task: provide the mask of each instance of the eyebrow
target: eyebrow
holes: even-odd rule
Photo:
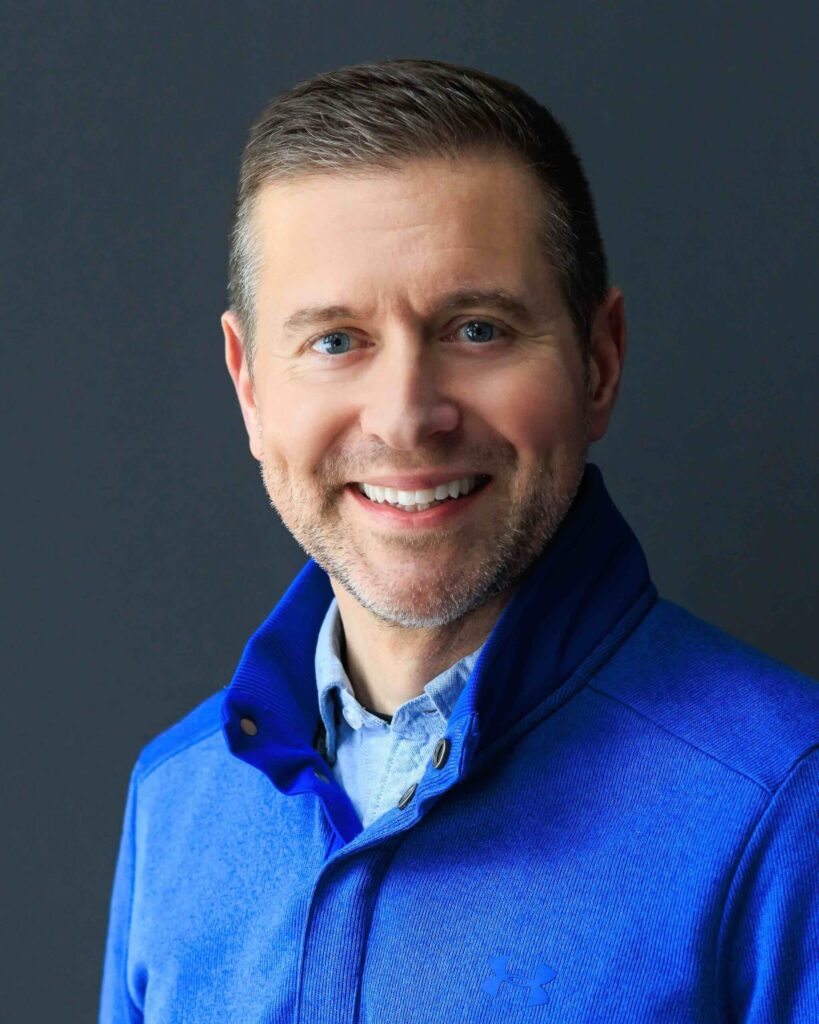
[[[443,312],[467,306],[481,306],[502,311],[528,324],[532,323],[532,312],[523,300],[509,291],[501,288],[485,289],[470,288],[457,290],[442,297],[437,304],[437,311]],[[336,304],[324,306],[310,306],[297,310],[283,322],[283,332],[290,333],[311,326],[334,322],[343,319],[364,319],[366,315],[358,313],[348,306]]]

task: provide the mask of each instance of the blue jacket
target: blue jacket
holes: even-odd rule
[[[485,1024],[675,1024],[815,1024],[819,1019],[819,685],[658,597],[638,542],[606,493],[599,469],[589,464],[579,495],[552,541],[521,582],[484,645],[421,779],[365,829],[322,754],[314,659],[318,631],[333,595],[326,574],[310,559],[248,643],[232,681],[143,749],[132,772],[112,896],[100,1005],[100,1023],[205,1024]]]

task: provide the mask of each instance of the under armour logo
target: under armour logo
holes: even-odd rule
[[[556,977],[556,971],[545,964],[541,964],[537,969],[533,977],[529,978],[510,974],[508,970],[509,956],[489,956],[489,962],[494,975],[482,983],[481,989],[494,997],[498,994],[500,987],[503,982],[528,988],[530,993],[527,1005],[536,1005],[548,1003],[549,998],[543,987]]]

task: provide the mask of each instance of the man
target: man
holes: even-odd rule
[[[588,184],[566,133],[544,108],[516,87],[475,70],[432,61],[397,60],[324,74],[274,99],[254,126],[244,155],[231,242],[230,307],[222,316],[226,361],[271,505],[310,558],[282,599],[250,639],[231,682],[141,751],[131,779],[112,900],[100,1015],[101,1022],[530,1022],[819,1022],[819,688],[811,681],[658,597],[636,537],[616,509],[586,452],[608,429],[626,352],[623,294],[611,285]]]

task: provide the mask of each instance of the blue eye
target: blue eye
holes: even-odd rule
[[[455,332],[467,329],[467,336],[470,341],[485,342],[493,340],[495,338],[487,336],[487,332],[497,332],[498,328],[491,321],[478,320],[474,320],[462,324]]]
[[[341,331],[333,331],[318,338],[314,343],[314,346],[324,342],[328,339],[332,339],[330,346],[323,354],[333,355],[334,354],[345,354],[349,350],[350,336],[347,332]],[[347,339],[347,348],[343,342],[338,345],[338,339]]]
[[[352,351],[353,336],[342,330],[334,330],[318,337],[309,346],[320,355],[330,357],[348,354]],[[483,344],[497,340],[497,335],[504,335],[504,331],[497,325],[491,321],[478,319],[465,322],[455,329],[454,333],[456,337],[461,331],[466,332],[466,340]]]

